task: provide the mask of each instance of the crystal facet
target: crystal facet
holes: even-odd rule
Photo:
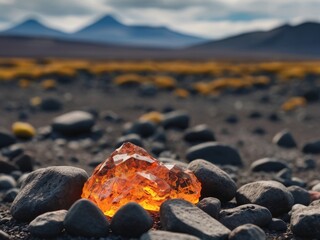
[[[171,164],[164,164],[151,156],[143,149],[131,143],[125,143],[110,155],[111,156],[98,166],[96,168],[93,174],[84,185],[82,197],[93,201],[103,211],[106,216],[112,217],[119,208],[129,202],[136,202],[148,211],[159,211],[161,203],[168,199],[181,198],[193,203],[197,203],[199,199],[201,190],[201,185],[194,174],[190,171]]]

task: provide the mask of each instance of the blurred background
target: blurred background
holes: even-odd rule
[[[53,56],[68,57],[125,58],[196,58],[200,59],[217,58],[251,58],[285,59],[318,58],[320,54],[320,35],[319,14],[320,0],[268,0],[226,0],[222,0],[154,1],[139,0],[135,1],[123,0],[61,1],[47,2],[39,0],[20,1],[16,0],[0,0],[0,55],[7,56],[35,56],[48,57]]]

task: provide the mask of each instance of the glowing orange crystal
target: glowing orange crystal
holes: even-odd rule
[[[106,161],[97,166],[93,174],[84,185],[82,197],[92,201],[103,211],[106,216],[112,217],[119,208],[129,202],[135,201],[147,210],[154,211],[159,211],[161,203],[168,199],[177,198],[182,198],[193,203],[197,203],[200,197],[201,185],[195,176],[191,171],[182,169],[175,165],[163,164],[151,156],[143,149],[131,143],[125,143],[114,152],[111,155]]]

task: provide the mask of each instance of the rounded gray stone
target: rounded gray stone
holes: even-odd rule
[[[88,178],[87,173],[82,169],[74,167],[64,166],[54,166],[56,167],[51,167],[39,169],[29,174],[22,184],[21,189],[11,206],[11,213],[14,218],[21,221],[29,221],[46,212],[54,211],[64,209],[68,209],[75,201],[81,197],[82,189],[84,184]]]
[[[257,181],[250,183],[246,184],[239,188],[236,194],[236,199],[238,204],[242,205],[252,203],[250,204],[255,204],[263,206],[269,209],[273,216],[277,216],[288,212],[293,207],[294,199],[292,195],[284,185],[278,182],[274,181]]]
[[[302,207],[294,211],[291,217],[291,229],[295,236],[298,236],[305,239],[320,239],[320,210],[319,206],[311,206],[309,207]]]
[[[64,221],[64,225],[67,232],[73,235],[79,236],[90,237],[106,237],[109,233],[109,223],[107,219],[102,212],[95,204],[90,201],[86,199],[80,199],[73,204],[65,217]]]
[[[252,204],[245,204],[234,208],[223,210],[220,213],[220,217],[219,221],[223,224],[230,229],[233,229],[238,227],[244,224],[254,224],[261,227],[268,225],[271,221],[272,220],[272,216],[270,212],[267,208],[258,205]]]
[[[184,140],[191,143],[198,143],[211,141],[215,141],[214,133],[213,132],[207,125],[203,124],[199,125],[198,125],[192,128],[187,129],[184,134]]]
[[[309,142],[304,145],[302,151],[304,152],[302,153],[313,154],[319,154],[320,152],[320,140],[317,140]]]
[[[231,232],[229,236],[229,240],[264,240],[266,239],[266,235],[264,231],[259,227],[252,224],[247,224],[240,226],[235,229]]]
[[[191,162],[188,167],[196,176],[201,183],[202,188],[201,191],[201,197],[217,197],[220,201],[225,202],[231,200],[236,195],[237,187],[235,183],[229,175],[221,169],[215,165],[205,160],[199,159]]]
[[[206,197],[208,198],[204,198],[195,205],[200,208],[200,209],[208,214],[212,217],[216,219],[218,219],[221,208],[221,203],[219,199],[212,197]]]
[[[14,178],[12,176],[8,175],[0,175],[0,190],[6,190],[16,187],[16,182]]]
[[[156,230],[158,231],[152,231],[152,230],[144,234],[140,237],[140,240],[180,240],[200,240],[200,238],[190,235],[186,234],[170,232],[166,231]]]
[[[301,187],[297,186],[292,186],[288,187],[289,192],[291,193],[294,199],[294,204],[300,204],[308,206],[310,204],[311,200],[309,192],[305,189]]]
[[[227,239],[230,232],[231,231],[219,222],[191,203],[181,199],[171,199],[173,200],[168,200],[163,203],[160,208],[160,221],[162,226],[164,230],[188,234],[193,235],[203,240],[208,240]]]
[[[166,129],[185,129],[189,127],[190,117],[186,112],[182,111],[171,111],[173,112],[166,113],[162,122],[163,127]]]
[[[186,157],[189,162],[190,162],[196,159],[203,159],[208,161],[214,164],[223,165],[233,165],[240,166],[242,165],[242,161],[240,156],[237,150],[227,145],[222,144],[217,142],[205,142],[207,143],[202,143],[194,146],[188,149],[187,152]]]
[[[264,158],[254,161],[251,165],[251,171],[256,172],[278,172],[286,168],[289,168],[287,164],[283,161],[277,159],[271,158]]]
[[[285,222],[281,219],[273,218],[271,222],[268,224],[267,228],[272,231],[280,231],[282,232],[287,230],[287,226],[286,222]]]
[[[5,232],[1,230],[0,231],[0,239],[3,240],[10,240],[11,239],[10,235]]]
[[[153,220],[147,211],[138,204],[134,202],[130,202],[120,208],[113,217],[111,221],[110,227],[111,227],[113,233],[126,237],[131,238],[135,238],[139,237],[146,232],[151,229],[153,224]]]
[[[5,131],[0,131],[0,149],[4,147],[10,146],[11,145],[15,143],[16,141],[16,140],[13,135]]]
[[[276,144],[281,147],[288,148],[295,148],[297,145],[291,133],[287,130],[282,130],[281,132],[277,133],[274,137],[272,141]]]
[[[83,111],[71,111],[73,112],[66,113],[62,115],[57,117],[53,120],[52,127],[53,131],[59,132],[59,133],[67,135],[75,135],[83,133],[90,132],[95,123],[95,121],[93,115],[87,112]]]
[[[63,222],[65,217],[67,213],[67,210],[57,210],[59,211],[48,212],[38,216],[29,224],[28,228],[31,234],[38,237],[47,238],[51,238],[56,237],[61,234],[64,228]]]

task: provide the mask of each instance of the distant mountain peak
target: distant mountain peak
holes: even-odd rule
[[[1,33],[5,35],[22,36],[37,36],[56,37],[60,37],[65,34],[64,33],[46,26],[39,21],[33,18],[31,18],[21,22],[15,26],[6,30]]]
[[[93,25],[108,26],[115,26],[124,25],[119,21],[114,17],[115,16],[110,15],[107,15],[97,20]]]
[[[41,22],[36,19],[30,18],[31,19],[27,19],[18,24],[16,27],[26,26],[39,27],[45,27]]]

